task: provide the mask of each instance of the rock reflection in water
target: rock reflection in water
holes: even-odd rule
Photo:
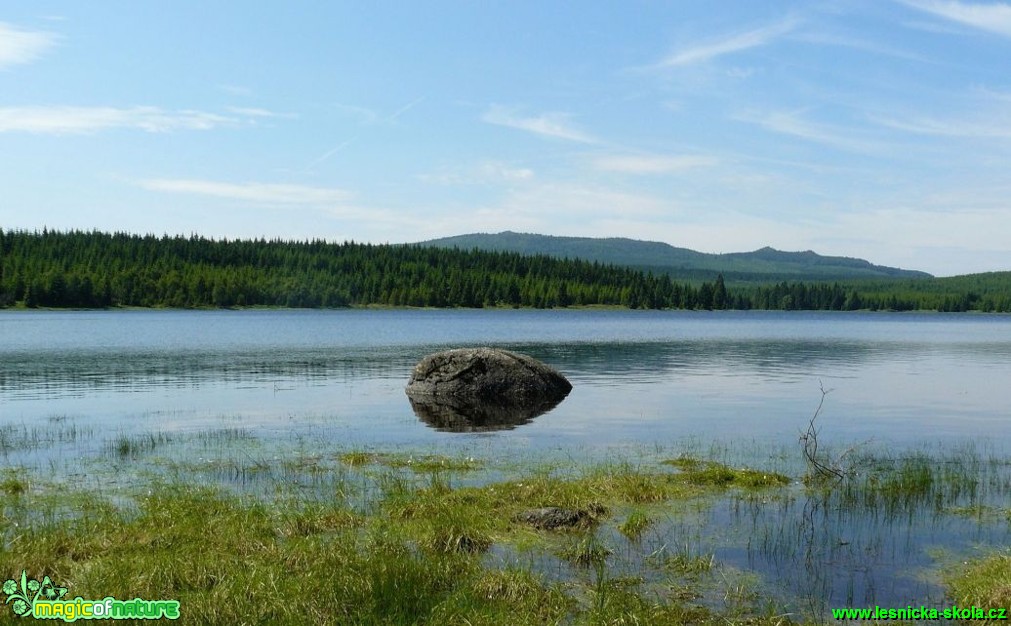
[[[485,432],[512,429],[527,423],[557,406],[562,399],[548,401],[537,403],[516,404],[489,402],[469,402],[453,397],[426,396],[428,397],[409,397],[412,408],[419,419],[430,427],[443,432]]]

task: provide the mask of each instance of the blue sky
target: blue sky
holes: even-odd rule
[[[1011,268],[1011,4],[932,0],[845,0],[818,2],[416,2],[0,1],[0,228],[107,230],[162,234],[401,242],[472,232],[522,231],[560,235],[634,237],[710,252],[746,251],[765,246],[843,255],[945,275]]]

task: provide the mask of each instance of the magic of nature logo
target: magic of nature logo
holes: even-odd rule
[[[28,578],[27,572],[23,570],[19,580],[9,579],[3,582],[2,592],[7,596],[5,602],[17,616],[73,622],[80,619],[177,619],[180,613],[178,600],[146,600],[139,598],[120,600],[110,596],[97,600],[79,597],[66,599],[68,589],[57,585],[47,575],[40,580]]]

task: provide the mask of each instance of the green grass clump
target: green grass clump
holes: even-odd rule
[[[689,456],[684,456],[666,461],[663,463],[679,468],[689,482],[699,485],[721,487],[737,486],[749,488],[757,488],[788,485],[792,481],[786,476],[778,473],[762,471],[746,468],[737,469],[712,461],[705,461]]]
[[[872,474],[869,480],[874,491],[886,496],[899,495],[908,499],[921,499],[929,495],[935,483],[934,463],[930,458],[920,455],[901,457],[892,468],[888,468],[882,472]]]
[[[385,506],[392,517],[407,520],[436,518],[451,510],[470,510],[491,521],[499,531],[506,531],[515,517],[524,510],[545,507],[560,507],[583,512],[590,522],[607,514],[610,505],[625,503],[655,502],[698,494],[698,490],[676,475],[660,472],[651,473],[627,468],[608,469],[598,468],[577,477],[557,477],[543,473],[516,480],[493,483],[482,486],[451,489],[443,483],[435,482],[428,486],[412,491],[401,481],[386,479],[389,484]]]
[[[339,461],[351,467],[356,467],[375,464],[378,464],[379,454],[373,453],[356,451],[352,452],[344,453],[338,456]]]
[[[277,527],[278,533],[284,537],[305,537],[316,535],[339,532],[348,529],[361,527],[364,523],[361,517],[355,513],[337,505],[331,504],[310,503],[286,508]]]
[[[613,551],[604,544],[595,534],[591,532],[575,539],[558,551],[558,556],[567,561],[581,567],[587,567],[595,565],[602,565]]]
[[[715,554],[695,554],[687,544],[678,547],[674,552],[665,551],[651,556],[651,560],[670,574],[679,577],[697,577],[711,571],[715,564]]]
[[[480,469],[483,464],[472,458],[455,459],[439,455],[412,455],[368,452],[354,451],[339,455],[338,460],[348,466],[355,467],[374,465],[397,469],[409,469],[418,473],[437,472],[442,471],[455,472],[470,471]]]
[[[143,454],[151,452],[160,447],[172,442],[172,437],[169,433],[158,432],[132,436],[122,435],[113,440],[106,442],[106,449],[120,459],[135,459]]]
[[[576,608],[576,603],[564,593],[560,585],[547,585],[538,577],[529,571],[509,567],[501,570],[485,570],[469,585],[435,608],[427,622],[431,624],[464,624],[476,626],[497,626],[501,624],[514,624],[518,626],[535,626],[564,623]]]
[[[948,577],[947,582],[950,595],[958,606],[1001,607],[1011,607],[1011,553],[1005,552],[991,555],[982,559],[968,562],[957,572]]]
[[[629,513],[625,520],[618,527],[619,532],[631,541],[638,541],[644,531],[654,522],[643,511],[636,509]]]
[[[0,492],[10,496],[18,496],[26,492],[29,486],[28,482],[11,472],[6,472],[0,480]]]

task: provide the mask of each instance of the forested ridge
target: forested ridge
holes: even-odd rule
[[[503,306],[548,308],[571,306],[606,305],[634,308],[854,310],[858,309],[1011,311],[1010,273],[948,279],[878,281],[852,284],[787,282],[729,289],[721,276],[700,284],[680,283],[666,275],[584,261],[514,253],[402,245],[271,240],[217,240],[196,236],[162,236],[73,231],[0,231],[0,306],[97,308],[117,306],[188,308],[262,306],[299,307],[338,307],[372,305],[431,307],[470,307]]]
[[[466,249],[477,248],[482,250],[516,252],[523,254],[543,254],[555,257],[583,259],[670,275],[674,279],[692,282],[713,281],[721,273],[729,284],[760,284],[790,281],[826,282],[871,279],[916,278],[931,278],[927,273],[877,265],[858,258],[819,255],[813,251],[788,252],[766,247],[750,252],[715,254],[675,247],[663,242],[647,241],[616,237],[602,238],[554,236],[505,231],[497,233],[473,233],[420,242],[419,245]]]
[[[196,236],[191,237],[45,231],[40,232],[0,231],[0,304],[5,306],[86,307],[129,306],[201,307],[264,306],[305,307],[336,307],[368,305],[446,307],[611,305],[658,308],[696,308],[700,290],[630,269],[580,261],[497,252],[463,251],[403,245],[378,245],[349,242],[259,240],[214,240]]]

